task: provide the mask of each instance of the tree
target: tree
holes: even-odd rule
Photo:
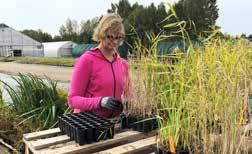
[[[93,43],[94,41],[92,40],[92,36],[95,28],[97,25],[99,21],[99,19],[100,18],[96,17],[90,20],[85,21],[81,21],[80,28],[80,34],[81,42],[86,43]]]
[[[30,30],[32,29],[28,30],[26,29],[20,32],[28,36],[37,41],[42,42],[49,42],[53,41],[53,40],[52,36],[48,33],[47,32],[43,32],[41,29],[35,30]]]
[[[249,36],[248,34],[248,38],[251,42],[252,40],[252,34],[250,34]]]
[[[201,36],[205,37],[208,36],[211,31],[213,26],[216,26],[216,21],[218,17],[218,12],[217,1],[215,0],[181,0],[173,6],[179,20],[182,21],[186,21],[187,25],[186,24],[186,29],[192,39],[199,37],[197,36]],[[176,20],[172,19],[174,20],[170,20],[170,24]],[[171,14],[171,11],[169,11],[169,14]]]
[[[67,19],[64,25],[61,25],[60,29],[59,30],[60,36],[55,36],[55,40],[59,40],[70,41],[68,40],[78,43],[93,43],[92,38],[93,33],[94,29],[97,25],[99,21],[99,18],[97,17],[94,18],[86,21],[82,20],[79,26],[78,23],[76,20]]]
[[[128,0],[121,0],[117,3],[119,4],[113,4],[112,2],[111,7],[111,9],[108,9],[108,12],[116,12],[125,20],[127,20],[128,15],[133,11],[131,5]]]
[[[78,43],[80,43],[81,42],[79,36],[79,28],[78,24],[76,20],[72,20],[68,18],[65,23],[65,25],[61,25],[59,32],[62,39],[62,40],[67,41],[72,41]]]
[[[57,35],[55,35],[53,39],[53,41],[62,41],[63,40],[61,36]]]
[[[143,42],[143,44],[147,44],[147,38],[145,37],[145,33],[148,32],[153,32],[154,34],[158,34],[162,28],[163,26],[161,22],[168,14],[163,3],[160,3],[157,8],[153,3],[149,6],[145,7],[136,3],[132,5],[127,1],[129,0],[121,0],[116,4],[111,4],[111,9],[108,10],[108,12],[116,12],[123,18],[124,22],[125,30],[127,35],[125,39],[128,44],[132,45],[134,41],[134,39],[132,36],[132,28],[133,26],[135,32],[136,32]]]
[[[242,33],[240,37],[243,38],[247,38],[246,34]]]

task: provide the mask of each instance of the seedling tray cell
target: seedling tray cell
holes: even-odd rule
[[[97,142],[101,140],[112,139],[114,136],[114,123],[107,119],[97,115],[95,113],[89,112],[80,112],[82,113],[74,114],[70,114],[59,116],[58,117],[58,125],[62,133],[66,134],[73,140],[80,145],[88,144],[93,142]]]
[[[129,115],[128,116],[124,115],[122,115],[121,118],[121,128],[124,129],[133,129],[133,130],[147,133],[158,128],[158,122],[156,118],[150,117],[142,118],[144,117],[137,117]]]

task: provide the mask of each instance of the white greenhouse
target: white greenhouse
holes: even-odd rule
[[[0,57],[2,56],[6,57],[7,56],[35,56],[42,57],[44,56],[43,52],[43,48],[42,43],[39,42],[31,38],[20,32],[19,32],[8,26],[6,24],[0,23]]]
[[[72,50],[76,44],[77,43],[75,43],[71,41],[63,41],[59,42],[47,42],[43,43],[44,51],[44,57],[67,57],[72,56]]]

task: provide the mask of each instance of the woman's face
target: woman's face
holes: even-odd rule
[[[123,35],[119,33],[111,32],[107,32],[105,35],[105,37],[102,41],[103,46],[107,49],[110,50],[114,50],[114,48],[118,47],[120,45],[124,38],[124,35]]]

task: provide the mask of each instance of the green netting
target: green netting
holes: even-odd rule
[[[82,55],[84,53],[92,48],[94,48],[99,44],[78,44],[73,48],[72,52],[72,56],[74,57],[78,57]]]

